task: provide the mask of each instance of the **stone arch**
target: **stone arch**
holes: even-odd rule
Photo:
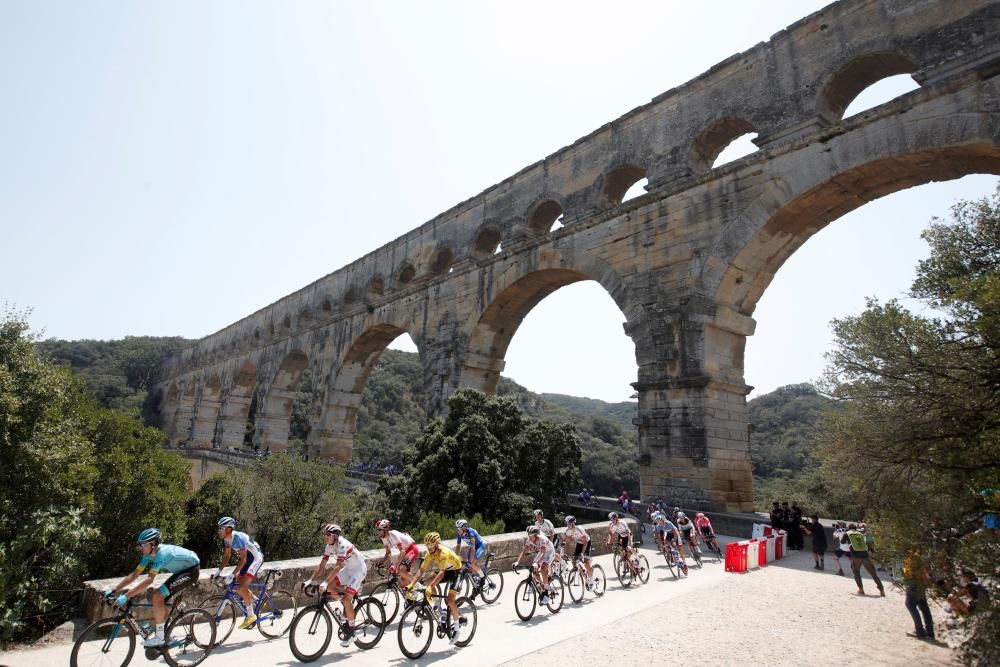
[[[492,222],[486,222],[481,226],[476,235],[473,247],[473,255],[478,258],[483,259],[491,257],[496,253],[501,246],[502,238],[498,225]]]
[[[301,309],[297,317],[296,326],[299,329],[304,329],[309,327],[312,323],[313,319],[311,309],[307,306]]]
[[[435,276],[447,274],[450,270],[455,262],[456,258],[453,249],[447,244],[440,244],[436,249],[432,257],[430,264],[430,273]]]
[[[580,265],[560,266],[559,260],[523,273],[516,273],[512,270],[495,280],[496,289],[483,296],[463,328],[468,344],[463,356],[459,385],[475,388],[486,393],[494,393],[505,364],[504,359],[508,348],[521,323],[530,311],[548,296],[563,287],[581,281],[594,280],[606,290],[629,322],[641,317],[641,312],[630,305],[625,285],[618,274],[600,260],[588,256]]]
[[[885,51],[870,53],[856,57],[836,70],[821,90],[817,98],[816,109],[821,116],[831,122],[839,122],[843,117],[844,112],[853,100],[864,90],[878,81],[891,76],[902,74],[913,74],[918,68],[910,58],[897,52]]]
[[[526,226],[530,233],[535,236],[548,233],[559,218],[564,215],[565,209],[564,203],[559,197],[548,196],[539,200],[530,207],[526,216]]]
[[[716,120],[704,129],[693,141],[689,154],[689,159],[692,171],[697,175],[709,171],[722,151],[734,140],[746,134],[757,132],[756,128],[748,121],[739,117],[727,116]]]
[[[182,388],[174,420],[174,427],[170,442],[171,446],[188,446],[191,439],[195,406],[197,395],[198,385],[194,380],[190,380]]]
[[[333,304],[332,299],[328,296],[324,296],[321,301],[318,310],[320,318],[330,318],[333,314]]]
[[[358,300],[358,290],[353,286],[351,286],[346,289],[344,294],[343,301],[344,305],[349,306],[355,304]]]
[[[398,285],[402,286],[410,284],[416,276],[416,271],[412,262],[405,260],[395,272],[396,280]]]
[[[597,207],[602,210],[612,208],[621,204],[626,193],[634,184],[647,177],[646,169],[635,164],[627,163],[615,167],[604,173],[601,177],[599,184]]]
[[[382,353],[398,336],[409,332],[407,326],[390,323],[382,323],[370,327],[354,340],[344,355],[333,375],[332,383],[327,390],[318,426],[310,432],[310,450],[323,458],[330,458],[343,462],[350,460],[353,448],[353,438],[356,431],[356,416],[366,381]],[[417,338],[410,334],[416,343]]]
[[[254,443],[262,449],[270,447],[272,451],[279,452],[287,450],[291,416],[295,398],[304,370],[309,366],[309,359],[305,352],[299,349],[293,349],[287,353],[281,362],[270,384],[265,390],[260,401],[260,410],[256,417]]]
[[[282,318],[280,322],[280,326],[282,331],[286,333],[291,330],[292,324],[292,318],[290,313],[286,313]]]
[[[196,409],[193,422],[191,441],[191,448],[211,448],[216,442],[216,428],[221,406],[222,382],[218,373],[213,373],[204,384]]]
[[[245,360],[237,368],[227,391],[220,409],[214,442],[223,448],[242,446],[246,433],[246,426],[249,415],[250,407],[257,384],[257,366],[249,360]]]
[[[369,280],[366,292],[367,297],[371,299],[373,298],[377,299],[383,296],[385,288],[385,281],[381,274],[376,274]]]

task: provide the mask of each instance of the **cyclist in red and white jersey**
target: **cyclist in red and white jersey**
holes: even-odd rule
[[[610,546],[613,539],[618,541],[627,554],[631,554],[632,550],[631,543],[631,530],[625,521],[621,520],[621,515],[617,512],[612,512],[608,514],[610,521],[608,528],[608,536],[607,545]]]
[[[530,525],[527,529],[528,537],[523,548],[516,561],[516,566],[520,565],[522,558],[528,553],[535,553],[532,563],[532,567],[537,572],[536,577],[540,580],[542,593],[540,600],[541,604],[546,604],[548,600],[548,586],[549,570],[555,559],[555,548],[551,541],[543,534],[537,525]]]
[[[415,573],[411,573],[411,567],[419,558],[419,548],[411,536],[406,533],[391,529],[391,525],[388,519],[382,519],[376,522],[376,530],[385,548],[385,555],[382,563],[390,562],[393,548],[398,552],[396,557],[389,569],[393,572],[400,570],[400,584],[404,587],[408,586],[415,577]]]
[[[591,563],[591,539],[585,530],[577,526],[576,519],[573,515],[567,515],[565,519],[567,527],[563,535],[563,553],[571,556],[575,568],[578,559],[582,558],[587,574],[586,586],[589,591],[591,587],[591,582],[593,575],[593,571]],[[571,547],[574,553],[568,552]]]
[[[314,580],[318,580],[330,557],[335,556],[337,562],[330,574],[318,584],[320,594],[326,594],[328,588],[332,586],[329,594],[342,594],[342,603],[345,618],[348,622],[348,631],[340,642],[341,646],[348,647],[353,636],[354,621],[355,617],[353,606],[355,597],[361,589],[362,584],[367,573],[367,566],[363,557],[353,544],[341,535],[342,530],[339,525],[330,523],[325,526],[325,537],[326,545],[320,562],[310,577],[303,585],[307,587],[315,585]]]

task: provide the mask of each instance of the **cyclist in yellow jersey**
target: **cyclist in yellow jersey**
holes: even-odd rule
[[[438,571],[427,584],[428,591],[439,583],[447,583],[449,587],[447,601],[453,623],[449,631],[449,643],[454,644],[458,633],[458,626],[464,625],[467,621],[464,616],[460,616],[456,601],[458,593],[459,580],[458,576],[462,567],[462,562],[459,556],[452,550],[442,544],[440,535],[436,532],[430,532],[423,538],[428,551],[420,568],[418,577],[431,567],[436,567]]]

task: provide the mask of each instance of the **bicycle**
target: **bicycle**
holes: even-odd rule
[[[381,563],[376,566],[379,578],[384,576],[387,580],[377,585],[372,589],[371,596],[381,603],[386,615],[385,624],[390,625],[398,614],[401,598],[406,609],[413,604],[405,598],[405,587],[401,586],[399,573],[393,569]],[[417,564],[413,564],[410,568],[417,568]]]
[[[112,615],[98,620],[86,627],[74,644],[70,658],[70,667],[82,667],[92,665],[128,665],[134,655],[138,634],[145,640],[154,634],[154,625],[149,621],[137,621],[132,611],[137,608],[152,608],[152,602],[136,602],[129,600],[124,607],[119,607],[110,600],[102,600],[102,604],[110,605],[114,611]],[[197,608],[187,609],[182,600],[183,594],[178,594],[176,599],[165,602],[171,607],[165,620],[164,643],[161,647],[144,647],[145,657],[152,661],[162,656],[171,667],[193,667],[205,660],[215,646],[216,624],[209,611]]]
[[[666,540],[662,540],[659,545],[660,552],[664,557],[667,565],[674,579],[678,579],[678,572],[683,572],[685,576],[688,576],[688,568],[686,562],[682,557],[672,542]]]
[[[721,562],[724,560],[724,556],[716,537],[713,535],[707,536],[703,533],[701,540],[707,545],[709,549],[714,555],[717,561]]]
[[[702,558],[701,551],[697,544],[694,541],[693,536],[689,536],[684,538],[689,546],[692,556],[695,561],[698,568],[701,569],[702,567]]]
[[[250,584],[251,589],[256,589],[252,613],[258,617],[255,624],[259,632],[268,639],[277,639],[286,633],[297,612],[297,604],[293,595],[286,590],[271,590],[270,583],[281,578],[282,572],[277,569],[270,569],[262,572],[264,580]],[[227,586],[224,593],[211,596],[202,601],[198,606],[210,611],[214,609],[213,615],[217,625],[216,647],[220,645],[228,639],[236,624],[237,611],[246,615],[247,610],[243,601],[236,592],[236,585],[235,581]],[[209,580],[217,586],[222,586],[223,579],[214,574]]]
[[[535,566],[530,566],[526,577],[517,586],[515,592],[515,610],[518,617],[523,621],[528,621],[534,615],[541,592],[535,578]],[[551,572],[548,583],[548,600],[544,605],[549,609],[550,613],[555,614],[559,612],[564,601],[565,593],[563,581],[560,575]],[[521,572],[516,565],[512,569],[517,576]]]
[[[649,581],[650,571],[648,561],[644,555],[633,553],[627,555],[622,558],[616,571],[619,581],[623,588],[629,588],[636,578],[643,584]]]
[[[443,601],[449,595],[435,592],[425,593],[426,589],[422,587],[414,587],[406,592],[405,597],[412,604],[403,614],[397,630],[397,641],[400,649],[405,656],[411,659],[418,659],[427,651],[435,633],[441,639],[450,637],[452,626],[449,607]],[[473,599],[462,596],[456,599],[459,615],[457,633],[454,644],[459,647],[467,646],[471,642],[477,627],[477,612]],[[433,597],[440,601],[436,607],[430,602]]]
[[[356,597],[354,608],[354,628],[350,627],[339,606],[334,606],[331,610],[331,603],[338,602],[341,596],[328,592],[323,592],[317,601],[304,607],[296,614],[289,631],[289,641],[292,652],[300,662],[312,662],[322,656],[328,647],[332,638],[334,621],[336,622],[338,638],[343,641],[353,637],[355,646],[364,650],[373,648],[382,637],[386,626],[384,609],[379,601],[370,596]],[[306,595],[312,597],[318,594],[318,586],[313,585],[305,588]]]
[[[481,568],[483,574],[478,585],[474,583],[471,569],[468,564],[464,564],[459,574],[460,583],[459,588],[463,595],[474,601],[478,594],[485,604],[491,604],[499,598],[504,586],[503,575],[499,568],[491,566],[494,557],[493,553],[488,553],[485,562]]]
[[[590,590],[598,597],[602,597],[606,589],[606,579],[602,566],[592,562],[592,570],[593,574],[588,585],[586,568],[582,558],[575,559],[575,564],[569,555],[563,554],[562,559],[562,576],[569,591],[571,599],[575,602],[582,601],[586,590]]]

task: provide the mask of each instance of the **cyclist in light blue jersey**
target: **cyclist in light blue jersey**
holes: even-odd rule
[[[486,553],[486,544],[478,532],[470,526],[466,520],[461,519],[456,522],[457,538],[455,553],[461,554],[461,547],[464,538],[468,543],[469,547],[464,563],[472,572],[475,584],[477,588],[481,585],[483,573],[478,561]]]
[[[102,593],[106,599],[119,592],[115,602],[124,607],[127,603],[147,590],[153,583],[157,574],[165,572],[173,575],[152,591],[153,612],[155,624],[155,633],[143,642],[145,647],[156,647],[164,645],[164,627],[166,615],[165,600],[176,592],[197,583],[200,571],[200,559],[196,553],[176,545],[159,544],[162,537],[160,529],[149,528],[142,531],[137,538],[137,549],[142,553],[142,557],[136,569],[119,582],[115,587],[107,589]],[[130,590],[127,590],[128,586],[142,574],[147,578]]]
[[[229,516],[220,518],[217,524],[218,534],[224,541],[224,552],[217,576],[221,576],[222,570],[228,565],[232,551],[236,551],[239,559],[231,574],[226,579],[227,585],[235,579],[237,586],[235,590],[244,603],[245,618],[239,627],[243,629],[251,629],[258,618],[253,612],[253,597],[249,589],[250,584],[264,561],[264,555],[258,544],[244,532],[236,531],[236,520]]]

